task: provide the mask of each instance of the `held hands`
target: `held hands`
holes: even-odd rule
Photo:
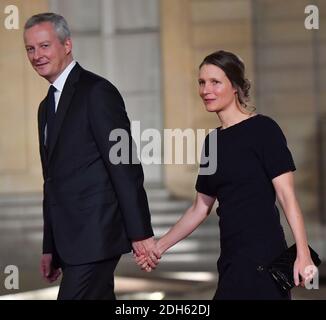
[[[40,271],[42,276],[47,282],[51,283],[57,280],[58,278],[61,274],[61,269],[59,268],[57,269],[53,267],[52,260],[52,254],[43,254],[41,258],[40,267]]]
[[[157,248],[157,244],[153,237],[147,239],[139,241],[133,241],[132,244],[133,250],[133,254],[135,261],[141,268],[143,270],[147,272],[151,272],[152,270],[156,268],[159,262],[158,260],[161,258],[161,254]]]

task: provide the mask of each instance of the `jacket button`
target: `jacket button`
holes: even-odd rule
[[[259,265],[256,270],[260,272],[264,270],[264,267],[260,265]]]
[[[51,182],[52,180],[52,178],[50,177],[46,179],[46,182]]]

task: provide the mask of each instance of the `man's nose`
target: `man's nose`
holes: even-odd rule
[[[33,60],[38,60],[39,59],[41,55],[40,56],[40,52],[37,48],[36,50],[35,48],[33,56]]]

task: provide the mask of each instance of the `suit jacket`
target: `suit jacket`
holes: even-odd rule
[[[141,164],[114,164],[110,161],[109,154],[116,142],[110,141],[109,136],[113,129],[123,128],[130,139],[128,143],[131,159],[133,143],[130,132],[130,123],[126,113],[123,100],[117,89],[109,81],[82,68],[77,63],[70,73],[63,88],[56,115],[50,146],[44,147],[44,130],[46,123],[46,97],[40,104],[38,114],[39,142],[44,181],[43,217],[44,218],[43,253],[51,253],[56,257],[57,253],[66,264],[82,264],[109,258],[131,251],[131,240],[145,239],[153,235],[146,193],[143,187],[144,176]]]

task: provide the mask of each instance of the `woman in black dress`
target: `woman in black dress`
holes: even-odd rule
[[[293,173],[295,166],[282,131],[276,122],[269,117],[248,111],[246,103],[249,99],[249,81],[244,78],[244,64],[237,56],[229,52],[219,51],[206,57],[201,64],[199,70],[199,92],[207,111],[216,113],[222,125],[206,137],[204,150],[206,155],[215,154],[215,158],[208,161],[217,161],[217,170],[209,175],[199,173],[196,185],[197,195],[193,204],[176,224],[157,243],[157,250],[162,253],[195,230],[208,215],[216,199],[219,203],[217,213],[219,217],[221,254],[217,264],[219,275],[218,287],[214,299],[290,299],[290,292],[282,292],[264,266],[280,255],[287,247],[278,210],[275,204],[277,196],[292,230],[297,247],[297,256],[294,266],[294,276],[296,285],[300,285],[299,274],[302,278],[301,285],[305,284],[305,267],[313,265],[308,248],[303,218],[294,192]],[[144,257],[136,259],[145,269],[147,265]],[[209,150],[209,139],[213,139],[215,151]]]

